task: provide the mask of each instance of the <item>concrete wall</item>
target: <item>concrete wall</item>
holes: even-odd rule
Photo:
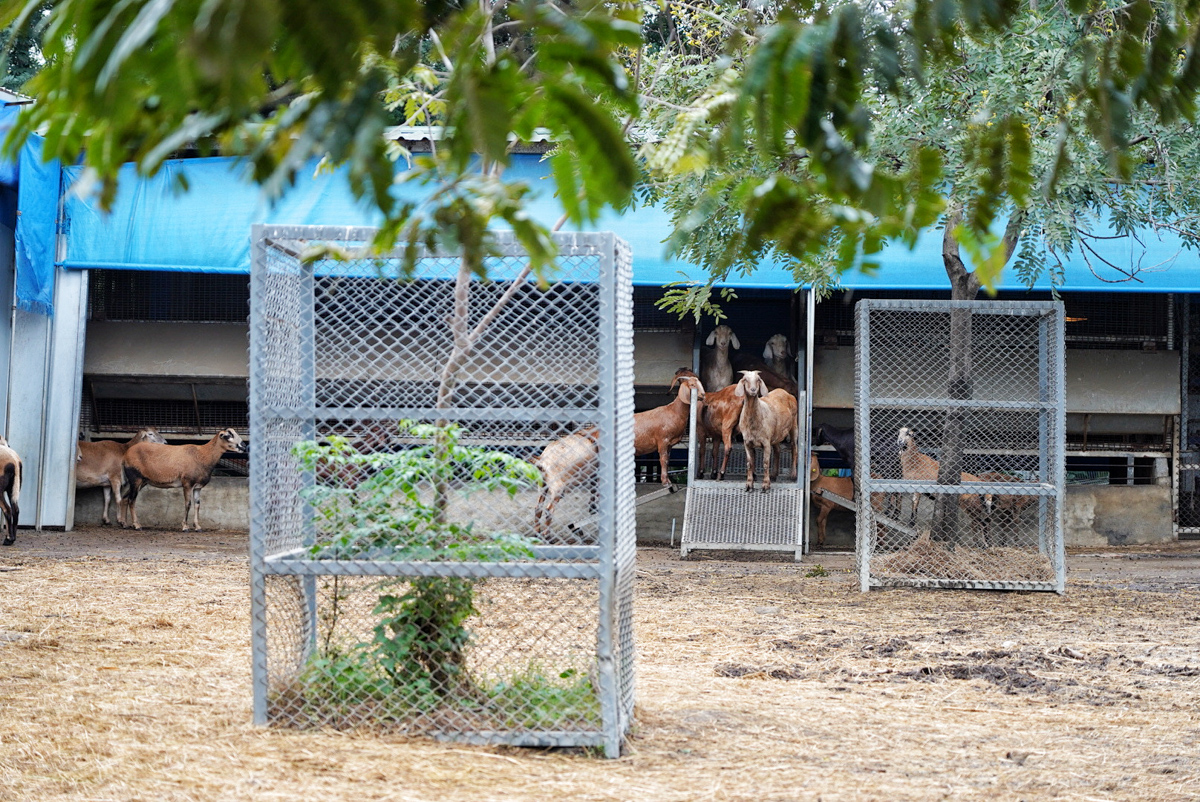
[[[239,477],[214,477],[201,492],[200,522],[203,528],[209,530],[226,529],[249,530],[249,494],[248,479]],[[138,500],[138,519],[142,528],[179,530],[183,520],[184,508],[183,490],[176,488],[164,489],[148,487],[140,492]],[[75,491],[75,526],[101,525],[103,497],[100,487]],[[114,502],[110,507],[110,520],[115,527],[116,511]]]
[[[1155,486],[1077,486],[1068,488],[1064,516],[1067,546],[1091,547],[1156,543],[1172,540],[1170,488]],[[201,523],[206,530],[226,529],[247,530],[249,526],[249,491],[247,478],[215,477],[202,492]],[[677,547],[682,530],[686,494],[680,492],[638,507],[638,542],[643,545],[668,545],[671,541],[672,519],[675,524],[674,543]],[[145,488],[139,496],[139,521],[145,529],[178,529],[182,521],[184,507],[181,489]],[[855,541],[854,514],[836,509],[828,519],[827,546],[834,549],[853,550]],[[100,525],[103,500],[100,488],[76,491],[75,525]],[[639,494],[659,489],[656,485],[638,485]],[[109,514],[115,524],[115,508]]]
[[[1130,486],[1101,486],[1081,485],[1068,487],[1064,509],[1065,544],[1069,547],[1091,547],[1162,543],[1174,540],[1169,486],[1146,485]],[[827,547],[835,549],[853,550],[855,544],[855,518],[852,512],[835,509],[827,521]]]
[[[1174,540],[1170,486],[1109,486],[1080,486],[1068,487],[1064,513],[1064,522],[1067,535],[1066,545],[1082,547],[1158,543]]]

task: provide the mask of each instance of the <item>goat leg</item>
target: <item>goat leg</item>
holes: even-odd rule
[[[754,447],[749,441],[744,441],[744,448],[746,456],[746,491],[749,492],[753,490],[754,478],[755,456]]]
[[[191,487],[185,483],[182,487],[185,505],[185,512],[181,531],[185,532],[189,531],[189,520],[191,516],[192,504],[192,500]]]
[[[202,486],[196,486],[192,488],[194,516],[194,531],[201,531],[200,514],[200,502]]]
[[[102,521],[102,525],[106,526],[110,525],[109,510],[112,494],[111,486],[102,486],[103,502]],[[118,499],[118,519],[120,519],[120,503]]]
[[[763,469],[763,473],[762,492],[768,492],[771,486],[772,476],[772,457],[775,446],[768,442],[763,446],[763,458],[764,462]]]
[[[725,474],[727,469],[727,465],[732,445],[732,432],[723,435],[723,441],[722,454],[719,471],[716,478],[719,480],[724,480]]]

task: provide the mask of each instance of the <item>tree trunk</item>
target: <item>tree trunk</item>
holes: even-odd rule
[[[970,309],[957,309],[951,310],[949,349],[949,367],[947,381],[947,397],[954,400],[967,400],[973,397],[972,362],[972,318]],[[960,485],[963,468],[963,435],[966,415],[961,407],[948,410],[943,420],[938,485]],[[974,301],[980,287],[980,281],[974,272],[968,272],[959,252],[959,245],[953,233],[961,214],[955,213],[947,217],[943,240],[943,260],[952,288],[951,301]],[[937,496],[931,530],[932,540],[952,542],[958,539],[960,495],[948,494]]]
[[[970,400],[973,396],[972,351],[972,322],[970,309],[956,309],[951,311],[947,397],[954,400]],[[955,230],[962,217],[961,209],[946,215],[942,252],[944,265],[951,284],[951,301],[974,301],[982,284],[974,271],[968,271],[961,257]],[[943,422],[938,485],[960,485],[963,466],[963,435],[966,415],[961,407],[947,412]],[[932,539],[953,542],[957,537],[960,495],[944,495],[937,498],[931,529]],[[1024,216],[1019,210],[1010,217],[1004,234],[1005,264],[1010,260],[1022,233]]]

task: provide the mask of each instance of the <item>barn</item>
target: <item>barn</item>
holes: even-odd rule
[[[0,328],[0,376],[8,388],[2,399],[5,434],[27,462],[22,523],[39,528],[67,528],[99,520],[99,491],[74,491],[73,466],[76,439],[124,439],[142,426],[155,426],[172,442],[201,442],[226,425],[246,432],[248,282],[251,223],[371,225],[373,215],[351,197],[344,172],[311,170],[275,205],[266,204],[230,158],[183,158],[171,161],[154,178],[139,178],[129,166],[111,214],[102,214],[92,196],[78,192],[81,168],[42,162],[36,140],[0,172],[0,293],[12,300],[9,322]],[[1068,546],[1153,542],[1200,536],[1195,480],[1200,473],[1200,377],[1194,376],[1200,258],[1173,240],[1147,237],[1098,243],[1103,259],[1135,275],[1119,284],[1083,254],[1068,254],[1059,291],[1066,313],[1067,448],[1066,534]],[[745,353],[759,354],[767,337],[787,334],[802,360],[812,355],[812,423],[852,425],[854,360],[853,304],[861,298],[949,298],[938,236],[925,236],[914,249],[889,249],[877,275],[846,275],[839,290],[815,304],[782,266],[766,265],[753,274],[729,279],[736,296],[722,305]],[[662,256],[668,222],[663,210],[644,206],[597,224],[629,241],[634,254],[635,393],[639,410],[664,403],[675,368],[696,364],[714,321],[680,320],[655,306],[667,283],[701,276],[697,268]],[[206,494],[207,520],[215,526],[246,527],[246,460],[229,457]],[[536,211],[543,220],[559,216],[539,157],[546,144],[533,142],[514,158],[512,170],[535,186]],[[1029,289],[1007,274],[999,299],[1050,300],[1048,284]],[[830,547],[853,546],[852,518],[834,514]],[[415,152],[429,145],[426,129],[397,129],[389,133]],[[7,128],[25,98],[7,95],[0,128]],[[828,471],[847,470],[830,449],[821,451],[822,466]],[[640,479],[653,479],[651,466],[639,464]]]

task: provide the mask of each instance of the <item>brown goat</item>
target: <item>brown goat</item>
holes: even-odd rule
[[[762,491],[767,493],[771,484],[771,472],[772,450],[785,440],[791,440],[793,455],[793,476],[798,466],[798,403],[795,397],[782,389],[768,390],[758,371],[745,371],[735,389],[735,394],[744,400],[738,423],[738,429],[742,435],[747,461],[746,491],[752,491],[754,481],[754,448],[761,447],[763,451],[763,472]]]
[[[905,480],[918,480],[931,484],[937,484],[940,465],[938,461],[920,452],[913,431],[905,426],[898,430],[897,445],[900,450],[900,458],[902,475]],[[981,496],[977,494],[964,494],[959,498],[960,508],[966,510],[978,525],[991,514],[994,504],[993,494],[988,493]],[[961,480],[971,482],[987,481],[964,471],[961,475]],[[920,493],[913,494],[912,517],[915,519]]]
[[[0,510],[4,515],[5,533],[3,545],[7,546],[14,544],[19,521],[19,499],[23,473],[23,466],[20,458],[16,451],[10,447],[4,438],[0,436]]]
[[[1009,531],[1000,528],[1000,541],[1013,537],[1016,533],[1011,530],[1016,528],[1023,513],[1037,503],[1039,497],[1031,495],[998,494],[994,496],[992,515],[988,518],[988,538],[991,539],[993,527],[1006,527]],[[1001,472],[990,471],[981,473],[979,478],[983,481],[996,482],[1018,483],[1023,481],[1020,477]],[[995,542],[988,545],[1000,545]]]
[[[831,477],[821,474],[819,462],[817,457],[814,453],[810,459],[810,496],[812,501],[819,509],[817,520],[817,546],[824,546],[826,538],[826,525],[828,517],[831,511],[840,505],[820,494],[822,490],[827,490],[832,493],[851,501],[854,496],[854,482],[852,478],[846,477]]]
[[[534,511],[534,531],[543,538],[548,532],[556,504],[568,490],[593,479],[597,468],[599,431],[593,426],[551,441],[533,462],[542,474],[543,483]],[[670,485],[668,466],[670,447],[681,441],[688,429],[691,390],[696,389],[699,401],[705,396],[702,384],[693,376],[676,376],[676,382],[680,384],[676,399],[669,404],[633,415],[633,433],[635,456],[658,452],[663,485]]]
[[[692,389],[697,392],[700,414],[703,414],[703,403],[706,396],[705,390],[700,380],[692,376],[677,374],[671,386],[680,385],[676,397],[671,403],[636,414],[633,418],[633,434],[635,457],[657,452],[659,456],[662,484],[668,487],[671,483],[668,473],[668,467],[670,448],[680,442],[689,431],[689,410]]]
[[[736,386],[732,384],[719,390],[706,392],[703,405],[697,419],[696,444],[697,478],[701,478],[705,471],[709,438],[713,439],[713,476],[721,481],[724,477],[734,436],[744,400],[735,394]],[[676,381],[685,376],[697,377],[689,368],[681,368],[676,371]],[[716,445],[718,436],[721,440],[721,446]]]
[[[234,429],[228,428],[219,432],[204,445],[166,445],[145,442],[132,445],[125,453],[125,476],[130,485],[126,500],[128,511],[124,520],[134,528],[140,530],[136,510],[136,501],[141,488],[146,484],[161,488],[182,487],[186,509],[181,530],[188,531],[188,520],[194,508],[194,531],[201,531],[199,513],[201,489],[209,483],[214,467],[227,451],[243,453],[247,451],[246,444]]]
[[[129,447],[140,442],[165,444],[166,440],[154,428],[146,428],[138,431],[131,439],[124,443],[110,440],[91,441],[80,441],[77,445],[77,457],[75,471],[76,488],[102,487],[103,491],[103,501],[102,525],[110,525],[109,512],[111,500],[115,496],[117,507],[117,520],[119,525],[124,526],[124,520],[121,489],[124,482],[124,456]]]

